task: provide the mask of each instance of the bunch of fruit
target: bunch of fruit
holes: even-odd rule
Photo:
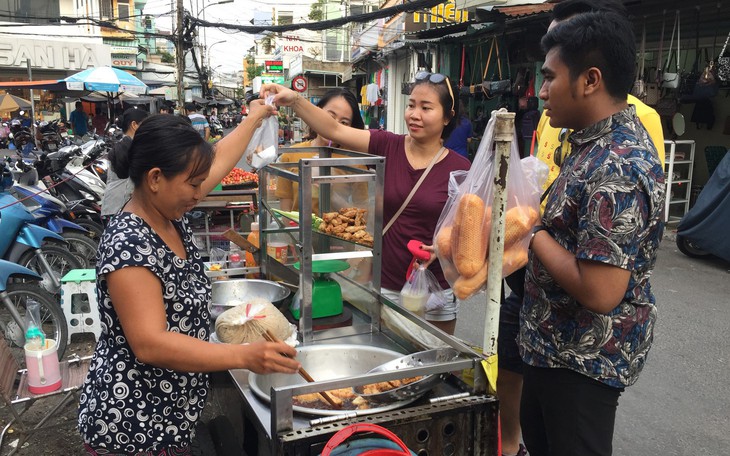
[[[233,168],[233,170],[220,182],[224,185],[237,185],[252,182],[258,183],[258,174],[246,171],[240,168]]]

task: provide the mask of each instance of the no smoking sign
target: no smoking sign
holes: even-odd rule
[[[307,81],[303,76],[299,75],[292,80],[292,89],[298,92],[305,92],[307,88]]]

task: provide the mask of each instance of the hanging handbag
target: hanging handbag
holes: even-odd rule
[[[697,18],[696,23],[696,40],[695,44],[696,46],[695,59],[691,71],[682,73],[680,81],[679,93],[681,97],[691,97],[695,89],[695,87],[701,75],[699,68],[700,51],[699,46],[700,13],[699,7],[696,7]]]
[[[401,87],[401,94],[406,95],[410,95],[413,86],[413,82],[412,82],[408,79],[406,79],[406,74],[404,71]]]
[[[711,98],[715,97],[719,91],[719,82],[715,73],[714,60],[709,60],[707,65],[700,76],[694,88],[692,97],[696,99]],[[708,54],[705,48],[705,57],[707,60]]]
[[[642,38],[640,50],[640,64],[631,93],[640,100],[646,102],[647,94],[646,84],[644,79],[645,61],[645,53],[646,31],[645,20],[642,29]]]
[[[496,50],[496,54],[498,73],[498,80],[490,80],[486,79],[489,66],[489,58],[485,68],[482,85],[483,89],[487,92],[488,96],[493,97],[493,96],[508,93],[511,91],[511,83],[510,79],[503,79],[499,47],[499,45],[496,37],[493,37],[492,42],[492,48]],[[492,49],[490,49],[490,59],[492,54]]]
[[[678,104],[677,99],[673,96],[666,96],[658,101],[655,109],[660,116],[666,118],[672,118],[676,113],[678,109]]]
[[[662,88],[672,89],[676,89],[679,87],[680,79],[680,69],[679,65],[680,59],[680,14],[678,9],[675,14],[675,18],[674,25],[670,42],[668,57],[662,76]],[[669,68],[673,57],[676,57],[676,73],[669,72]],[[677,36],[677,47],[676,52],[673,56],[673,48],[675,32]]]
[[[723,47],[717,59],[716,69],[717,71],[717,77],[724,86],[730,84],[730,55],[726,55],[726,51],[728,46],[728,42],[730,39],[730,32],[729,32]]]

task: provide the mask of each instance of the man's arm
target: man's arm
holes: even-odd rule
[[[208,141],[210,137],[210,129],[209,127],[205,127],[205,140]]]

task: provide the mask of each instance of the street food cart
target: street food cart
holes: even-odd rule
[[[274,163],[261,170],[259,195],[260,249],[260,272],[266,278],[298,289],[297,308],[280,308],[298,326],[301,342],[298,358],[314,378],[315,383],[307,383],[298,376],[260,376],[244,370],[235,370],[214,376],[214,395],[222,405],[238,440],[248,454],[269,455],[318,455],[330,437],[339,430],[354,423],[367,422],[385,427],[401,438],[415,454],[497,455],[498,404],[495,397],[487,394],[487,379],[482,365],[484,358],[461,341],[440,331],[422,319],[380,295],[380,265],[388,259],[381,257],[383,188],[385,161],[383,157],[325,147],[297,148],[296,152],[311,152],[317,156],[294,163]],[[402,379],[406,377],[439,377],[433,390],[392,402],[375,402],[365,409],[345,410],[325,410],[294,404],[294,396]],[[313,202],[319,205],[319,215],[334,214],[339,203],[353,204],[355,194],[367,191],[367,197],[355,207],[367,210],[359,215],[373,241],[363,242],[318,229],[319,220],[311,215]],[[318,310],[318,264],[332,261],[347,262],[348,269],[328,273],[327,280],[334,281],[341,290],[342,304],[340,314],[317,318]],[[447,348],[455,355],[441,362],[376,373],[366,373],[369,369],[396,356],[412,354],[425,349],[428,345]],[[276,209],[276,200],[265,184],[270,178],[285,179],[298,183],[299,217],[283,217]],[[285,259],[274,259],[272,245],[287,244]],[[355,274],[356,269],[371,267],[373,272],[364,279]],[[294,318],[292,310],[297,310],[298,320]]]

